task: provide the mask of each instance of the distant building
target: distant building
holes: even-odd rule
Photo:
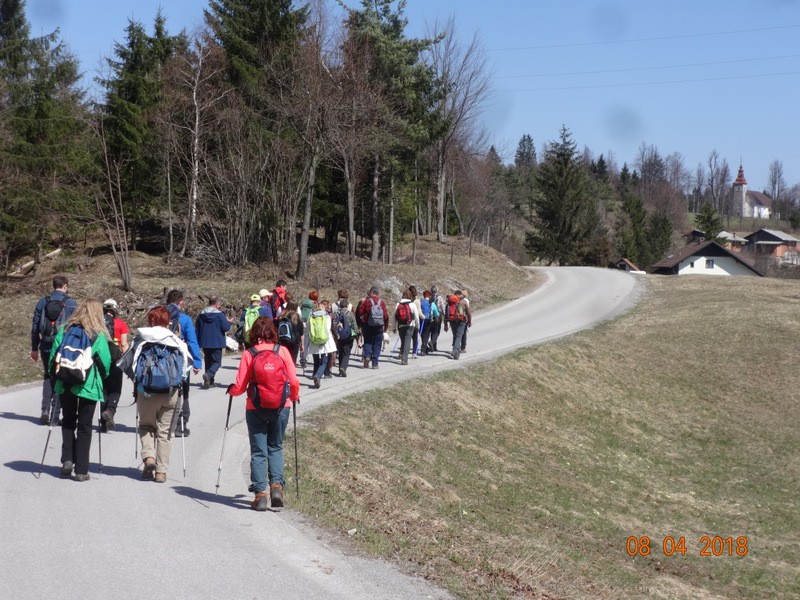
[[[641,274],[645,272],[641,270],[627,258],[623,258],[608,266],[631,273]]]
[[[765,194],[758,192],[748,191],[742,164],[740,163],[737,177],[733,185],[733,201],[732,205],[738,212],[738,216],[745,217],[751,217],[765,219],[769,219],[772,213],[773,203],[771,198]]]
[[[741,252],[743,247],[748,243],[747,239],[730,232],[722,231],[719,236],[724,242],[725,247],[735,252]]]
[[[761,229],[746,236],[747,243],[743,249],[758,260],[768,259],[775,263],[800,264],[800,250],[798,246],[799,240],[790,234],[780,231],[769,229]]]
[[[754,260],[747,256],[733,252],[713,241],[706,241],[688,244],[682,248],[673,252],[652,266],[653,274],[676,275],[686,275],[690,274],[732,276],[764,276],[756,267]]]

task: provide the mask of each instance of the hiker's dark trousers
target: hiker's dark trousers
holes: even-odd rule
[[[371,359],[372,365],[378,365],[383,343],[384,326],[380,325],[365,325],[362,330],[364,342],[363,351],[363,357],[365,361]]]
[[[346,340],[337,340],[339,370],[346,370],[348,367],[354,341],[355,338],[351,337]]]
[[[121,369],[112,363],[108,377],[103,381],[104,393],[104,397],[105,401],[101,404],[101,411],[105,410],[108,408],[115,412],[118,406],[121,395],[123,380],[123,373]]]
[[[449,326],[452,331],[453,337],[453,345],[452,354],[455,359],[461,354],[463,336],[467,325],[466,321],[454,320],[449,322]]]
[[[92,434],[92,422],[97,402],[75,396],[71,391],[66,390],[60,395],[63,413],[62,430],[62,449],[61,462],[73,461],[76,474],[88,474],[89,458]]]

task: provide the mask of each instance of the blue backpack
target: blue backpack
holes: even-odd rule
[[[66,330],[55,355],[55,377],[67,386],[80,385],[86,382],[89,372],[94,365],[94,361],[92,353],[92,341],[82,326],[78,325],[73,325]]]
[[[428,298],[423,298],[420,302],[421,311],[423,315],[426,320],[431,318],[431,302]]]
[[[353,333],[348,321],[346,312],[339,312],[336,317],[336,324],[337,338],[342,341],[346,341],[350,339]]]
[[[151,342],[144,345],[139,355],[136,366],[134,379],[147,395],[154,393],[169,393],[181,385],[184,378],[184,356],[179,348]]]
[[[294,344],[294,339],[291,322],[287,319],[281,319],[278,324],[278,341],[283,344]]]

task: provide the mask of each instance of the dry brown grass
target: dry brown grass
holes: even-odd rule
[[[272,289],[277,279],[284,278],[295,297],[301,299],[312,289],[319,288],[321,298],[334,300],[338,289],[349,289],[351,299],[359,298],[373,283],[379,286],[384,297],[398,299],[403,288],[414,283],[420,291],[435,283],[443,293],[453,288],[467,289],[477,310],[518,297],[536,285],[535,277],[509,262],[506,257],[489,248],[474,243],[470,259],[468,239],[452,238],[446,245],[425,237],[418,242],[416,266],[411,265],[411,243],[399,244],[396,252],[397,264],[391,266],[371,263],[362,259],[350,261],[333,254],[311,255],[306,281],[291,279],[292,265],[268,265],[222,270],[194,261],[177,259],[169,265],[160,257],[134,252],[131,258],[134,291],[123,294],[115,264],[109,254],[90,257],[80,254],[64,257],[45,263],[37,275],[23,279],[8,279],[0,285],[0,335],[9,343],[10,351],[0,356],[0,387],[39,378],[40,367],[29,362],[31,316],[37,300],[52,289],[51,280],[55,273],[66,273],[70,280],[70,293],[76,298],[93,297],[102,301],[111,296],[119,302],[123,317],[132,325],[141,325],[147,306],[160,300],[164,287],[184,289],[189,315],[195,315],[206,306],[208,296],[221,294],[226,300],[229,313],[236,316],[252,294],[262,288]],[[450,267],[451,249],[454,263]]]
[[[631,314],[592,331],[516,354],[470,371],[451,372],[375,394],[362,395],[312,413],[302,436],[306,489],[302,509],[338,529],[359,529],[354,538],[366,549],[416,564],[415,569],[466,598],[796,598],[800,593],[797,484],[800,474],[796,361],[800,351],[800,283],[752,278],[650,277],[648,298]],[[749,555],[700,557],[700,536],[749,536]],[[651,536],[655,552],[649,557],[629,558],[625,549],[628,536]],[[687,555],[664,557],[660,542],[665,536],[686,537]]]

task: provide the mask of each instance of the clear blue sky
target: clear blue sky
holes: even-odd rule
[[[800,182],[800,43],[800,0],[677,0],[662,2],[639,0],[407,0],[408,35],[422,35],[426,23],[455,14],[461,39],[478,32],[493,69],[493,92],[484,112],[484,123],[497,149],[510,161],[520,137],[528,132],[540,153],[543,142],[557,138],[562,123],[569,128],[580,148],[587,146],[597,155],[611,153],[617,163],[633,163],[641,143],[657,146],[662,155],[680,152],[690,173],[714,149],[729,162],[734,178],[741,158],[750,189],[761,190],[767,185],[769,163],[781,159],[788,188]],[[27,0],[27,11],[34,35],[58,28],[89,76],[96,75],[102,58],[111,54],[114,41],[122,41],[128,18],[135,18],[150,28],[157,8],[162,6],[171,33],[200,25],[206,0]]]

